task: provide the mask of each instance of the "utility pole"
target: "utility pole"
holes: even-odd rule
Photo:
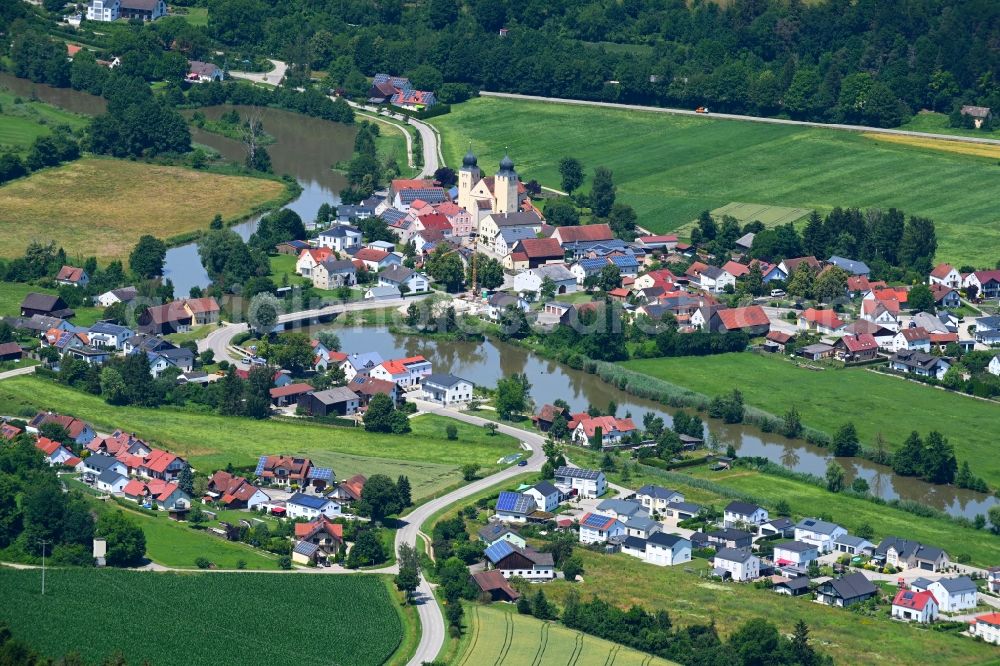
[[[46,540],[38,540],[42,548],[42,569],[41,588],[41,592],[43,596],[45,593],[45,547],[51,543],[50,541]]]

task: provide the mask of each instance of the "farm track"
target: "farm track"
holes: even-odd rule
[[[539,645],[534,659],[531,666],[539,666],[547,645],[548,639],[549,623],[545,621],[540,628]]]

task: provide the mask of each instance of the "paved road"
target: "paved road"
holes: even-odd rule
[[[34,373],[37,366],[32,365],[3,372],[0,372],[0,380]]]
[[[274,67],[273,71],[261,73],[250,72],[230,71],[229,77],[243,79],[259,83],[266,83],[274,85],[278,85],[284,77],[287,69],[286,63],[278,60],[269,59]]]
[[[677,115],[696,116],[740,121],[834,129],[857,132],[869,132],[945,140],[966,143],[1000,145],[1000,139],[995,139],[920,132],[847,124],[832,124],[722,113],[699,114],[690,109],[659,107],[567,99],[485,91],[481,91],[480,96],[564,104],[584,106],[591,106]]]
[[[374,106],[357,104],[348,100],[348,104],[352,106],[356,111],[361,111],[377,115],[383,119],[388,118],[403,121],[416,128],[421,138],[423,158],[423,167],[417,177],[431,177],[438,168],[445,164],[440,148],[440,141],[436,129],[426,123],[410,117],[399,115],[392,115],[386,116],[380,113],[381,109]],[[411,137],[407,134],[408,151],[412,150],[410,146]]]
[[[533,448],[526,467],[513,466],[464,486],[448,494],[420,506],[404,518],[406,524],[396,533],[396,548],[405,543],[415,547],[420,526],[433,514],[460,501],[469,496],[521,473],[540,470],[544,460],[543,448],[544,438],[540,435],[500,424],[498,431],[516,438]],[[446,628],[441,609],[427,580],[422,577],[416,595],[418,614],[422,629],[420,641],[415,653],[409,662],[409,666],[417,666],[435,659],[443,646]],[[442,415],[481,427],[487,420],[421,401],[414,401],[422,412]]]

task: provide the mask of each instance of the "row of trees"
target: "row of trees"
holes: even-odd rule
[[[32,172],[48,167],[57,166],[62,163],[77,159],[81,153],[78,141],[67,126],[56,126],[50,135],[36,137],[23,160],[18,153],[11,150],[0,153],[0,184],[25,176]]]

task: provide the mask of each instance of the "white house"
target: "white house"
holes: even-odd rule
[[[321,515],[331,518],[341,515],[341,505],[328,498],[309,495],[301,493],[295,493],[286,502],[287,515],[289,519],[304,518],[312,520]]]
[[[942,379],[951,366],[949,360],[943,357],[934,356],[928,353],[917,351],[899,351],[890,358],[889,365],[891,369],[900,372],[914,374],[921,376]]]
[[[583,544],[607,542],[609,538],[624,537],[626,533],[625,525],[616,518],[595,513],[587,513],[580,519],[579,540]]]
[[[92,479],[96,479],[106,472],[112,472],[118,475],[124,476],[128,474],[128,469],[125,464],[113,457],[101,454],[96,454],[90,456],[83,460],[83,472],[85,476]]]
[[[391,286],[399,288],[402,293],[404,286],[408,293],[417,293],[429,291],[429,281],[426,275],[402,266],[395,266],[382,271],[378,276],[379,280],[379,286]]]
[[[955,613],[975,608],[978,602],[978,589],[975,583],[966,575],[953,578],[943,578],[928,585],[927,590],[933,593],[941,611]]]
[[[921,327],[913,327],[900,330],[894,338],[894,351],[920,351],[926,353],[930,353],[931,349],[930,334],[927,330]]]
[[[301,251],[296,261],[296,273],[301,276],[311,278],[313,270],[317,265],[323,262],[334,258],[333,252],[328,248],[308,248]]]
[[[126,476],[117,472],[112,469],[108,469],[99,475],[95,481],[95,487],[99,490],[114,494],[121,493],[129,480]]]
[[[727,286],[731,287],[735,287],[736,280],[734,276],[726,271],[714,266],[708,266],[700,272],[698,286],[704,290],[713,293],[720,293],[724,292]]]
[[[606,477],[602,471],[562,466],[555,471],[555,485],[566,494],[570,494],[574,489],[578,497],[595,498],[603,495],[607,488]]]
[[[977,616],[971,624],[970,629],[971,634],[980,638],[986,642],[994,644],[1000,644],[1000,613],[995,612]]]
[[[655,532],[646,539],[645,562],[660,566],[671,566],[691,561],[692,544],[689,539],[677,535]]]
[[[795,525],[795,540],[817,546],[821,554],[834,551],[834,542],[840,537],[848,534],[846,529],[836,524],[812,518],[805,518]]]
[[[994,375],[1000,376],[1000,355],[995,355],[991,360],[987,367],[988,372]]]
[[[432,364],[422,356],[415,356],[406,358],[384,361],[371,369],[368,374],[373,378],[391,381],[404,388],[419,385],[421,381],[432,374]]]
[[[779,568],[791,570],[798,573],[804,573],[811,562],[816,561],[819,557],[818,547],[814,544],[797,541],[778,543],[774,546],[773,561]]]
[[[574,430],[571,437],[574,442],[586,446],[595,438],[599,428],[601,433],[601,445],[610,445],[619,443],[637,429],[630,418],[621,419],[611,416],[598,416],[590,418],[581,419]]]
[[[547,278],[551,279],[555,286],[556,295],[572,293],[577,291],[577,283],[575,275],[564,264],[555,263],[541,266],[515,275],[513,279],[513,288],[519,293],[539,293],[543,282]]]
[[[95,300],[99,306],[105,308],[119,302],[128,303],[135,299],[137,295],[136,287],[131,286],[110,290],[98,295]]]
[[[927,624],[937,619],[939,608],[937,601],[933,593],[929,591],[918,592],[910,590],[899,590],[892,603],[891,614],[893,618]]]
[[[741,501],[733,501],[724,508],[724,527],[734,527],[742,524],[758,526],[768,522],[769,518],[767,510],[755,504]]]
[[[551,553],[541,553],[527,546],[522,547],[514,544],[507,540],[502,539],[495,542],[485,550],[484,554],[491,568],[499,570],[506,579],[514,576],[537,582],[555,579],[554,559]]]
[[[554,511],[559,505],[561,494],[557,487],[546,481],[541,481],[530,488],[524,491],[524,494],[531,496],[535,501],[540,510],[548,512]]]
[[[79,458],[75,457],[73,453],[59,442],[51,440],[45,437],[39,437],[35,444],[36,448],[42,451],[49,466],[61,465],[65,463],[72,465],[79,462]]]
[[[504,491],[499,494],[496,506],[496,515],[499,520],[505,522],[517,522],[522,523],[527,521],[528,516],[537,510],[537,505],[534,497],[530,495],[526,494],[508,491]]]
[[[90,345],[96,347],[109,347],[121,350],[125,341],[134,336],[134,331],[127,327],[107,322],[97,322],[89,328],[88,335]]]
[[[956,290],[962,288],[962,275],[958,270],[949,264],[943,263],[935,267],[929,275],[928,282],[932,285],[936,284],[946,286]]]
[[[432,373],[423,377],[421,383],[424,399],[433,402],[446,406],[468,403],[473,397],[474,383],[450,374],[440,374]]]
[[[760,559],[747,550],[728,548],[722,548],[714,555],[713,566],[717,575],[724,576],[726,572],[733,580],[740,581],[754,580],[760,576]]]
[[[329,248],[341,252],[354,247],[359,247],[362,242],[362,232],[355,227],[348,225],[336,225],[317,235],[317,245],[321,248]]]
[[[118,20],[120,13],[120,0],[92,0],[88,3],[86,17],[88,21],[95,21],[110,22]]]
[[[670,503],[684,502],[685,500],[682,494],[674,490],[654,485],[644,485],[636,491],[635,499],[651,514],[656,513],[664,513]]]

